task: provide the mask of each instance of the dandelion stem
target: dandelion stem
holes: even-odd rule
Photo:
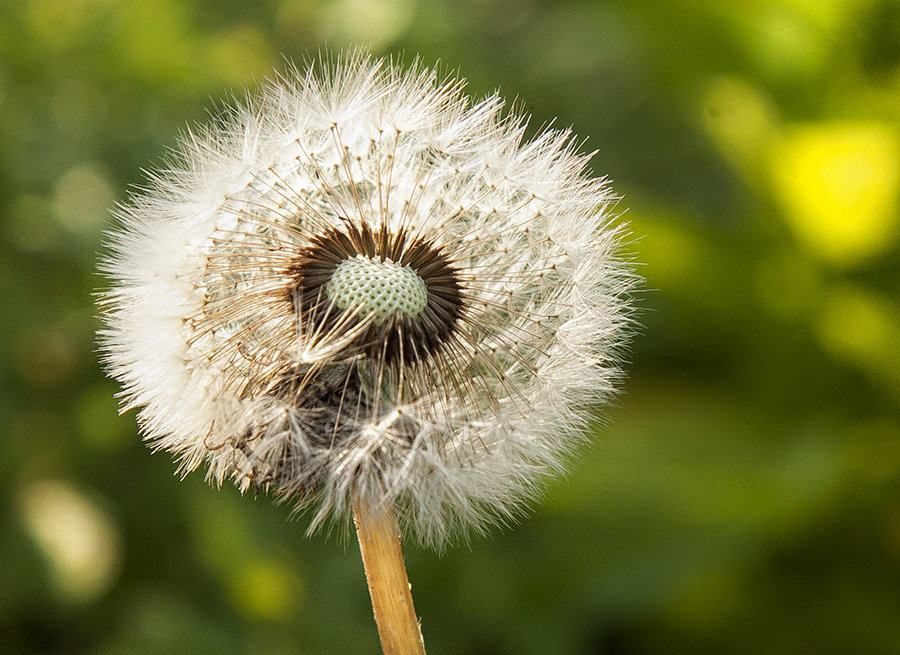
[[[415,612],[399,537],[399,529],[392,509],[386,509],[375,513],[365,501],[358,498],[354,501],[354,519],[374,613],[384,655],[425,655],[424,642]]]

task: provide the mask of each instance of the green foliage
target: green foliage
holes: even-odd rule
[[[9,653],[259,653],[376,652],[378,643],[356,547],[335,537],[307,539],[287,507],[207,487],[198,473],[179,483],[166,456],[154,456],[139,441],[132,416],[116,416],[115,385],[104,379],[94,353],[96,262],[112,205],[143,180],[141,167],[158,162],[184,125],[204,120],[229,93],[240,95],[284,62],[354,42],[452,67],[470,80],[470,92],[520,97],[538,126],[554,120],[588,138],[596,171],[611,176],[636,239],[631,248],[648,282],[627,390],[585,456],[521,525],[451,549],[442,556],[408,547],[407,560],[430,653],[900,653],[900,211],[900,3],[895,0],[742,2],[487,0],[249,0],[242,2],[154,0],[10,0],[0,5],[0,483],[0,642]]]

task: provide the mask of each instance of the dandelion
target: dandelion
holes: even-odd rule
[[[496,95],[473,103],[463,94],[463,82],[416,65],[409,69],[354,52],[274,79],[256,98],[230,110],[214,125],[188,133],[171,169],[155,173],[146,189],[118,211],[123,226],[113,237],[105,271],[114,282],[103,298],[105,327],[100,336],[106,365],[123,386],[123,411],[137,407],[141,431],[151,446],[176,454],[184,473],[206,464],[209,479],[219,484],[230,478],[243,490],[268,490],[311,510],[311,529],[356,512],[357,525],[396,526],[425,544],[441,547],[450,539],[513,518],[547,473],[559,470],[582,440],[589,409],[608,399],[619,376],[618,355],[629,323],[628,297],[634,278],[617,254],[621,231],[611,226],[611,196],[605,181],[587,175],[587,161],[568,131],[548,129],[527,140],[527,119],[507,110]]]

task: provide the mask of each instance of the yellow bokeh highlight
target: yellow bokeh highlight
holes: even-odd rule
[[[900,189],[900,144],[895,126],[884,123],[836,123],[803,126],[790,129],[772,150],[770,171],[775,195],[783,206],[787,220],[799,239],[818,257],[835,264],[850,265],[887,250],[896,236],[898,203]]]
[[[741,79],[732,77],[719,77],[711,81],[701,99],[701,115],[705,128],[724,156],[735,168],[752,178],[765,166],[766,148],[776,136],[778,129],[773,108],[765,95],[758,89]]]
[[[275,621],[285,621],[291,618],[302,604],[304,595],[302,582],[290,566],[285,563],[269,558],[251,558],[232,568],[229,584],[234,604],[241,613],[252,619]]]
[[[67,482],[56,480],[44,480],[27,484],[19,496],[20,513],[27,531],[37,544],[45,557],[49,570],[49,581],[63,600],[75,604],[91,603],[103,596],[115,582],[118,576],[123,556],[123,543],[117,527],[110,515],[96,502]]]
[[[374,49],[388,45],[405,33],[410,26],[414,17],[417,2],[413,0],[382,0],[378,3],[367,0],[334,0],[323,4],[318,16],[318,37],[329,43],[364,43]]]
[[[115,201],[116,191],[111,181],[100,165],[93,162],[84,162],[64,173],[56,182],[53,199],[53,206],[57,220],[69,231],[79,233],[96,234],[108,219],[109,209]]]
[[[259,79],[267,75],[273,58],[266,34],[258,26],[244,25],[213,35],[202,42],[201,55],[205,68],[225,81]]]
[[[860,287],[844,285],[831,291],[817,322],[817,329],[820,340],[826,349],[839,359],[851,363],[867,374],[886,383],[896,391],[900,392],[900,315],[895,304],[887,298]]]

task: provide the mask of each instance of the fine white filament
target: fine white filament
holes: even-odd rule
[[[103,265],[112,287],[104,293],[101,344],[108,372],[123,384],[123,411],[137,407],[140,430],[152,446],[176,454],[184,473],[205,464],[215,484],[231,477],[242,490],[267,489],[313,509],[312,526],[347,515],[355,495],[376,507],[395,506],[402,526],[422,542],[439,547],[453,536],[513,518],[518,507],[533,497],[543,476],[559,469],[582,440],[591,409],[609,399],[620,376],[619,357],[629,325],[629,294],[635,278],[618,254],[622,229],[611,226],[609,187],[586,172],[589,155],[580,153],[569,131],[548,129],[527,140],[527,119],[508,111],[497,95],[473,102],[463,92],[463,83],[419,66],[407,68],[357,52],[279,76],[250,101],[229,109],[215,125],[187,133],[170,168],[154,173],[147,187],[117,211],[122,225],[111,237],[111,254]],[[317,279],[312,267],[346,236],[368,231],[383,243],[333,280]],[[364,296],[375,272],[404,286],[386,301]]]

